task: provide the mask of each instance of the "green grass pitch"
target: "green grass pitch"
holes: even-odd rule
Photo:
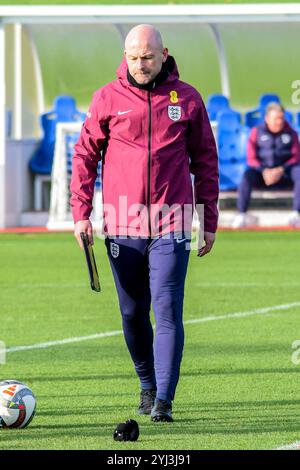
[[[0,4],[7,5],[7,4],[14,5],[44,5],[42,4],[50,5],[83,4],[91,5],[114,4],[120,5],[143,4],[213,4],[233,4],[256,3],[299,3],[299,0],[265,0],[261,1],[253,0],[195,0],[170,0],[172,1],[164,0],[89,0],[87,1],[79,0],[14,0],[0,0]]]
[[[28,384],[37,395],[37,413],[29,427],[23,430],[0,430],[0,449],[164,449],[271,449],[300,439],[299,365],[292,363],[292,343],[299,338],[299,306],[240,317],[222,317],[235,312],[252,312],[256,309],[299,302],[300,269],[299,256],[299,232],[220,232],[213,252],[201,260],[192,251],[186,285],[184,319],[188,320],[214,316],[220,319],[185,325],[184,357],[174,407],[174,423],[150,423],[150,417],[135,415],[139,397],[139,386],[122,335],[107,337],[38,349],[7,353],[6,364],[0,365],[0,379],[18,379]],[[103,241],[96,238],[95,251],[103,290],[100,295],[89,290],[84,256],[77,246],[72,234],[0,234],[0,270],[1,339],[10,347],[85,336],[122,329],[116,296]],[[137,419],[140,426],[140,439],[134,443],[117,443],[111,437],[116,424],[130,418]]]

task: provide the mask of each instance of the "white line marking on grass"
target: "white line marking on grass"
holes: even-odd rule
[[[23,346],[17,346],[6,349],[6,353],[20,351],[36,349],[41,349],[48,348],[54,346],[67,344],[96,339],[100,338],[120,335],[124,331],[120,330],[116,330],[114,331],[106,332],[102,333],[98,333],[91,335],[86,336],[69,338],[61,340],[45,342],[43,343],[38,343],[33,345]]]
[[[282,446],[274,449],[275,450],[295,450],[300,449],[300,441],[295,441],[295,442],[288,444]]]
[[[300,286],[300,282],[265,282],[210,282],[212,283],[207,282],[203,282],[201,283],[196,283],[195,285],[199,287],[206,287],[210,288],[219,287],[233,288],[240,287],[293,287],[298,287]]]
[[[184,321],[184,324],[189,324],[202,323],[210,321],[215,321],[233,318],[240,318],[255,315],[263,314],[274,311],[281,311],[290,309],[296,307],[300,306],[300,302],[295,302],[293,303],[285,304],[268,307],[242,312],[231,313],[223,315],[214,315],[200,318],[192,319]],[[33,345],[21,346],[17,346],[11,347],[6,349],[6,353],[28,350],[37,349],[43,349],[48,348],[53,346],[57,346],[67,344],[102,338],[119,335],[124,332],[121,330],[116,330],[114,331],[98,333],[91,335],[78,337],[68,338],[62,340],[52,341],[42,343],[38,343]]]
[[[231,318],[239,318],[254,315],[264,314],[272,311],[285,310],[300,306],[300,302],[293,302],[295,303],[284,304],[270,307],[266,307],[243,312],[239,312],[222,315],[215,315],[201,318],[191,319],[184,322],[186,324],[202,323],[203,322],[213,321]]]

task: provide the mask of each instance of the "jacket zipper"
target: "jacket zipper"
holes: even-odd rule
[[[148,191],[147,195],[148,211],[148,225],[149,235],[151,238],[151,193],[150,182],[151,160],[151,138],[152,128],[151,107],[151,93],[152,92],[148,91],[148,142]]]

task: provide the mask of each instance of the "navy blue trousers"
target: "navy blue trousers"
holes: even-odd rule
[[[238,208],[239,212],[245,213],[249,207],[251,196],[252,188],[275,189],[281,189],[287,186],[293,185],[294,191],[293,210],[300,212],[300,165],[292,165],[289,167],[285,168],[285,173],[279,182],[268,187],[264,182],[261,169],[248,168],[245,172],[240,183],[238,193]]]
[[[157,398],[170,401],[174,400],[175,390],[178,382],[184,343],[183,312],[184,286],[190,250],[188,242],[175,239],[173,233],[167,238],[162,237],[154,239],[132,238],[111,238],[107,237],[105,241],[118,295],[125,340],[141,384],[141,389],[157,389]],[[154,312],[156,329],[154,338],[150,317],[150,310],[151,302]]]

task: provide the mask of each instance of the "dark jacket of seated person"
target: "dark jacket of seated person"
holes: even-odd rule
[[[252,129],[250,135],[247,146],[247,162],[250,167],[260,169],[273,168],[281,166],[286,167],[299,164],[300,160],[299,142],[297,132],[293,129],[292,129],[288,122],[283,121],[281,129],[276,132],[272,132],[269,128],[266,122]]]
[[[270,186],[288,182],[295,183],[295,179],[299,179],[299,169],[297,169],[295,175],[294,166],[300,165],[300,146],[298,136],[295,130],[285,120],[284,113],[284,109],[279,103],[269,103],[266,109],[265,118],[265,122],[257,127],[252,129],[247,146],[247,162],[249,167],[245,174],[246,178],[251,178],[253,186],[257,185],[262,186]]]
[[[239,186],[237,206],[240,214],[245,214],[248,209],[251,197],[252,188],[263,188],[270,187],[270,189],[288,185],[293,185],[294,194],[293,201],[293,209],[295,212],[292,217],[297,219],[295,223],[300,224],[300,147],[298,135],[284,119],[284,110],[280,104],[276,103],[270,103],[267,107],[265,117],[265,122],[257,127],[252,129],[247,146],[247,160],[248,166],[242,178]],[[242,217],[238,217],[234,224],[235,227],[240,227],[244,225],[245,221]]]

